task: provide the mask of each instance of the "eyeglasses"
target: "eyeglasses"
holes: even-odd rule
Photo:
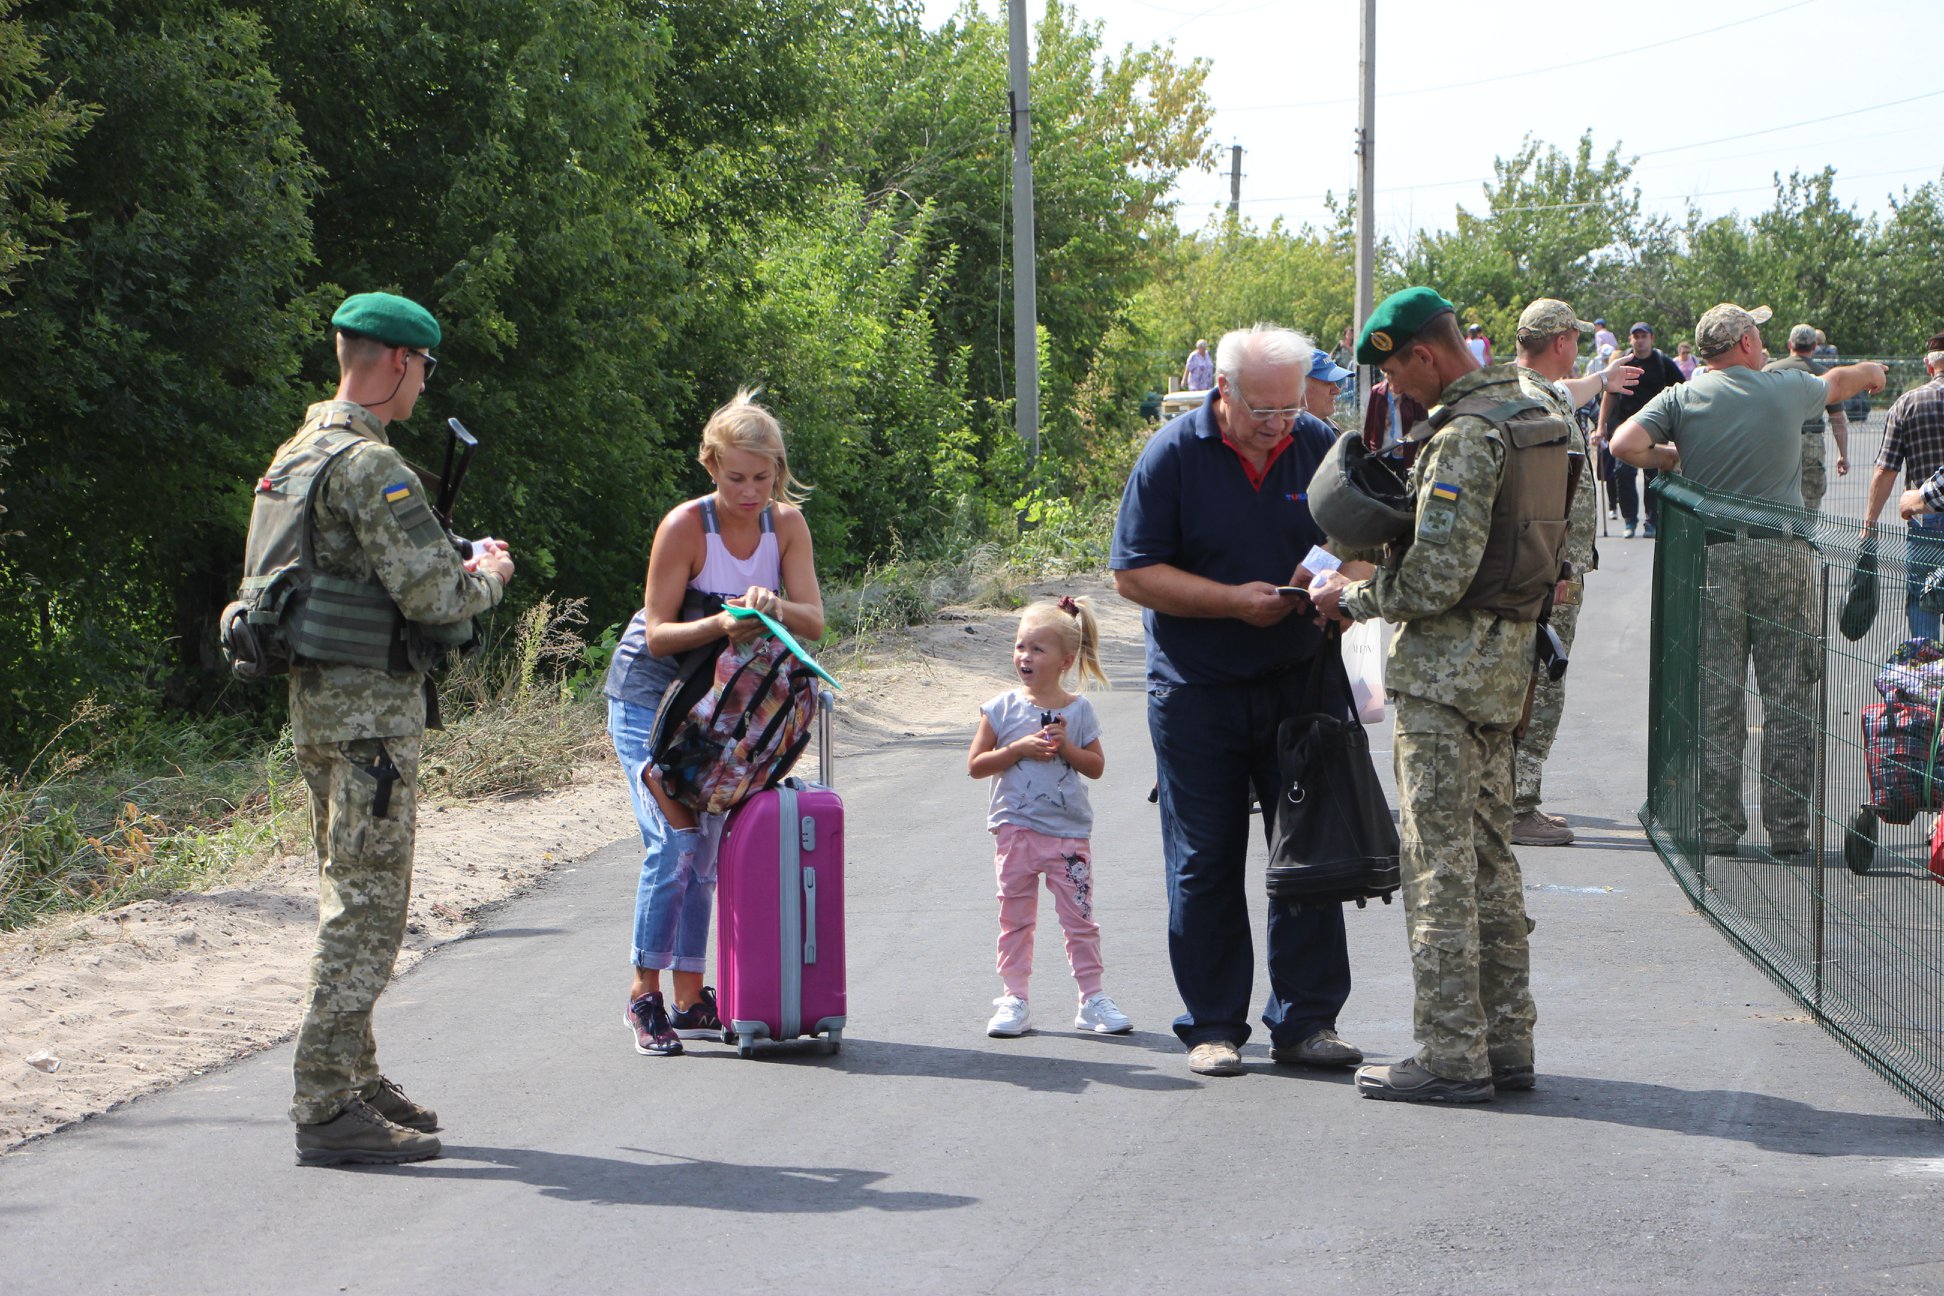
[[[424,362],[424,380],[429,381],[436,369],[439,362],[437,357],[425,351],[413,351],[407,350],[408,359],[415,356]]]
[[[1307,407],[1302,405],[1288,407],[1258,408],[1247,405],[1238,385],[1230,383],[1222,379],[1224,397],[1246,411],[1255,423],[1267,423],[1279,418],[1290,422],[1306,411]]]
[[[1292,420],[1306,411],[1306,407],[1301,405],[1289,407],[1257,408],[1243,405],[1252,420],[1257,423],[1267,423],[1277,419]]]

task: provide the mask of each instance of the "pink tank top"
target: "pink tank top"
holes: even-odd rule
[[[781,589],[779,544],[775,533],[771,507],[761,513],[759,543],[749,559],[738,559],[729,550],[721,537],[714,501],[711,495],[700,500],[705,534],[705,560],[701,570],[689,583],[689,588],[726,597],[740,597],[753,585],[776,591]]]

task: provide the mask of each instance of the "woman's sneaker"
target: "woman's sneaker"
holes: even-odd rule
[[[687,1008],[678,1008],[669,1018],[673,1033],[683,1039],[721,1039],[723,1027],[718,1014],[716,998],[713,988],[704,986],[701,991],[699,998]]]
[[[1080,1005],[1075,1020],[1075,1029],[1097,1033],[1118,1034],[1132,1032],[1133,1024],[1106,993],[1097,993],[1085,999]]]
[[[661,993],[652,992],[631,1000],[626,1012],[626,1019],[633,1033],[635,1050],[638,1054],[656,1056],[673,1056],[683,1053],[683,1044],[672,1028]]]
[[[999,1038],[1011,1038],[1021,1036],[1029,1030],[1031,1024],[1029,1003],[1024,999],[1006,993],[993,1001],[996,1011],[988,1023],[987,1035]]]

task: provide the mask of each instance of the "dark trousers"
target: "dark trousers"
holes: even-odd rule
[[[1658,474],[1658,470],[1649,468],[1637,468],[1615,460],[1611,482],[1622,518],[1629,525],[1637,524],[1641,516],[1642,496],[1645,504],[1645,520],[1648,525],[1658,525],[1658,500],[1647,488]],[[1636,485],[1636,473],[1640,475],[1637,489]]]
[[[1173,1022],[1178,1037],[1189,1046],[1220,1039],[1241,1045],[1251,1034],[1248,1012],[1255,968],[1245,877],[1252,791],[1269,808],[1279,793],[1275,743],[1280,720],[1299,712],[1306,670],[1252,684],[1151,686],[1148,721],[1156,757],[1169,908],[1169,958],[1185,1011]],[[1341,904],[1289,908],[1270,903],[1268,922],[1269,994],[1261,1016],[1275,1047],[1294,1047],[1319,1028],[1333,1027],[1352,985]],[[1327,691],[1327,709],[1346,716],[1351,712],[1338,680]]]

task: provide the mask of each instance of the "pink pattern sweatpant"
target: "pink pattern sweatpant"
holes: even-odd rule
[[[1007,993],[1025,1000],[1032,963],[1040,876],[1053,894],[1057,916],[1065,936],[1066,952],[1082,999],[1100,992],[1102,984],[1099,927],[1092,919],[1091,851],[1088,839],[1054,837],[1020,825],[1002,824],[995,831],[1000,930],[996,965]]]

